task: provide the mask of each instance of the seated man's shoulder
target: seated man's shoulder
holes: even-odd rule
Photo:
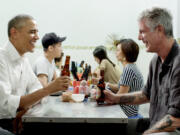
[[[8,53],[7,52],[4,48],[0,48],[0,61],[6,61],[8,57]]]
[[[45,58],[41,56],[39,57],[35,60],[35,65],[40,65],[38,64],[42,65],[46,65],[47,61],[46,58]]]
[[[180,64],[180,53],[175,57],[173,66],[178,66],[179,68]]]
[[[0,48],[0,55],[3,56],[7,55],[7,51],[3,48]]]

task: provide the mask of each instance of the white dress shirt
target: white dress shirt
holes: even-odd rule
[[[19,54],[13,45],[9,42],[8,42],[6,46],[4,48],[0,49],[0,119],[5,118],[11,118],[16,116],[16,112],[19,106],[21,96],[31,93],[41,88],[42,88],[42,86],[37,78],[33,72],[30,64],[25,56],[20,56]]]

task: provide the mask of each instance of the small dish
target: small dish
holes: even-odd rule
[[[85,94],[72,94],[71,97],[75,102],[82,102],[84,100],[85,96]]]

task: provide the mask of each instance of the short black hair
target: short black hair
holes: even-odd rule
[[[8,23],[8,37],[10,37],[10,32],[11,28],[14,28],[19,29],[23,27],[24,25],[25,27],[26,21],[30,20],[34,20],[34,18],[32,16],[24,14],[20,14],[16,16],[11,19]]]
[[[60,43],[64,41],[66,38],[67,37],[60,37],[58,36],[53,32],[49,33],[47,33],[43,36],[42,41],[42,45],[44,49],[45,52],[47,50],[49,46],[52,46],[60,42]]]
[[[121,44],[121,48],[125,56],[127,61],[130,62],[135,62],[137,59],[139,52],[139,47],[137,43],[131,39],[123,39],[119,40],[116,44],[117,47],[120,43]]]

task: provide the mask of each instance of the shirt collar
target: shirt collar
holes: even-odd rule
[[[23,56],[20,56],[20,55],[12,43],[9,41],[5,47],[6,50],[10,59],[13,61],[19,60],[23,58]]]
[[[177,44],[176,40],[175,40],[171,49],[163,64],[161,65],[167,66],[171,66],[173,63],[172,59],[174,59],[174,58],[177,54],[179,49],[179,45]],[[157,58],[160,60],[160,57]]]

